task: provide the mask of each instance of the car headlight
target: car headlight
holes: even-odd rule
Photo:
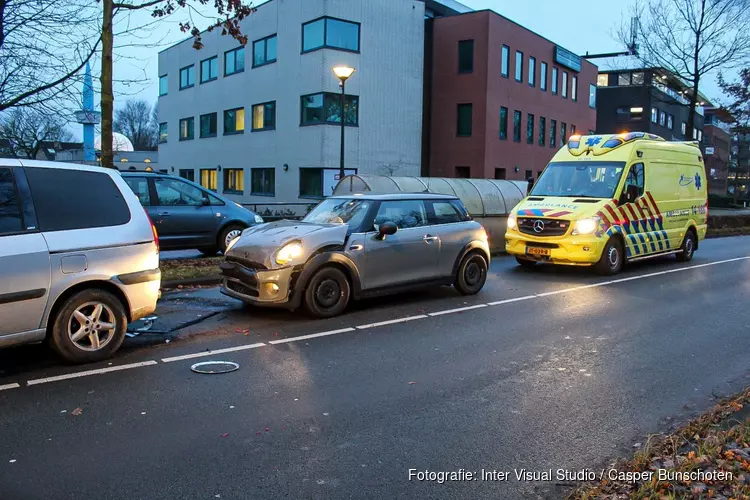
[[[260,215],[256,214],[254,216],[254,221],[259,224],[264,223],[264,221],[262,217]]]
[[[240,238],[240,236],[237,236],[228,243],[225,253],[230,251],[233,246],[237,243]]]
[[[278,264],[283,265],[287,264],[295,259],[300,257],[303,253],[303,249],[302,245],[298,242],[293,242],[286,245],[279,250],[277,254],[275,259]]]
[[[514,230],[518,228],[517,222],[517,218],[515,214],[511,214],[508,216],[507,225],[507,229],[509,229]]]
[[[573,235],[578,234],[582,235],[591,234],[595,232],[600,222],[600,217],[591,217],[576,221],[574,230]]]

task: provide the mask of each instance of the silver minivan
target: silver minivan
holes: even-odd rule
[[[92,362],[110,357],[124,341],[127,324],[154,312],[159,295],[160,281],[158,236],[155,229],[137,198],[117,171],[91,166],[9,159],[0,159],[0,347],[45,340],[65,360],[76,363]]]

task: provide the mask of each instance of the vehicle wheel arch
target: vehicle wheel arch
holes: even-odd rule
[[[453,266],[452,274],[454,277],[457,273],[460,265],[464,258],[468,255],[472,253],[478,253],[482,255],[486,260],[489,268],[490,260],[490,255],[484,250],[479,242],[473,241],[464,246],[461,252],[458,254]]]
[[[217,245],[221,245],[221,236],[224,230],[230,226],[240,226],[243,230],[252,227],[242,220],[233,219],[223,222],[217,231],[216,237],[216,241]]]
[[[99,289],[113,294],[122,304],[125,310],[126,317],[128,322],[132,321],[130,304],[124,292],[116,284],[103,280],[93,280],[89,281],[84,281],[71,286],[58,295],[49,311],[49,313],[45,319],[45,327],[48,336],[51,325],[66,301],[75,294],[88,289]]]
[[[699,244],[698,231],[696,225],[694,221],[691,221],[686,229],[686,235],[688,232],[692,232],[694,237],[694,242],[695,246],[694,251],[698,249],[699,248]]]
[[[352,289],[354,299],[358,298],[361,292],[361,283],[359,273],[354,263],[347,256],[340,252],[330,249],[339,247],[344,248],[340,245],[333,245],[319,249],[300,267],[300,272],[294,281],[293,294],[291,302],[292,308],[296,309],[299,305],[303,294],[311,277],[319,270],[326,266],[335,267],[341,270],[347,278]]]

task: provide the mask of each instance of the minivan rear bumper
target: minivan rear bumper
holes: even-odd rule
[[[118,283],[120,288],[126,296],[130,307],[129,316],[131,322],[140,319],[153,313],[156,309],[156,305],[160,295],[161,277],[161,273],[160,269],[153,269],[116,276],[115,279]]]

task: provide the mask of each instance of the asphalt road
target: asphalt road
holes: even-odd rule
[[[212,306],[215,313],[203,322],[165,337],[147,333],[129,340],[125,350],[109,363],[84,367],[60,367],[36,346],[3,351],[0,355],[0,500],[162,499],[507,498],[561,497],[566,490],[556,482],[517,481],[513,469],[530,471],[600,469],[616,456],[628,454],[649,433],[666,430],[712,405],[714,398],[750,386],[750,309],[750,237],[705,241],[690,264],[677,264],[671,259],[636,264],[616,278],[600,278],[580,269],[541,267],[532,271],[519,269],[510,258],[495,259],[485,291],[467,299],[448,288],[361,303],[339,319],[316,321],[282,311],[247,310],[209,289],[168,295],[159,309],[183,309],[188,316]],[[440,483],[409,481],[409,471],[508,470],[507,481],[477,480]],[[198,375],[189,371],[192,363],[212,359],[239,362],[240,370],[225,375]],[[121,369],[87,375],[84,371]]]

